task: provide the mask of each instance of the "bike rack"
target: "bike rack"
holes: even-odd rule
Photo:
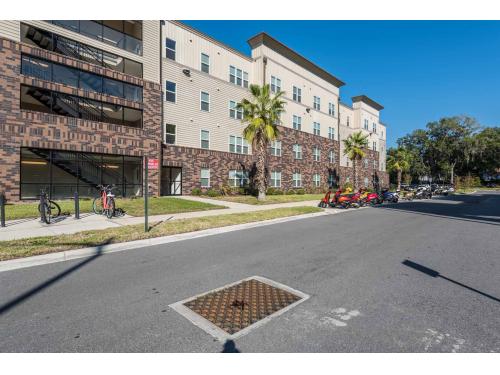
[[[74,195],[75,213],[75,219],[80,219],[80,213],[79,200],[79,196],[77,191],[75,191]]]
[[[5,195],[6,194],[2,193],[0,195],[0,225],[1,227],[5,227],[6,226],[5,221],[5,208],[6,200]]]

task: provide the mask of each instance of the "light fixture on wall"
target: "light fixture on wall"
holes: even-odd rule
[[[186,76],[190,77],[191,75],[191,73],[189,69],[183,69],[182,71]]]
[[[306,108],[306,112],[309,113],[311,109],[310,108]]]

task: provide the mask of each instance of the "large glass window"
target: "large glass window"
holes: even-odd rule
[[[68,86],[77,87],[82,89],[119,97],[134,101],[142,101],[142,97],[143,87],[108,78],[92,73],[80,70],[67,66],[36,58],[31,56],[23,55],[21,65],[21,74],[38,78],[63,84]]]
[[[78,118],[134,127],[142,127],[142,118],[143,112],[140,110],[113,104],[93,100],[86,98],[76,96],[29,86],[21,85],[20,108],[24,110],[56,114],[61,116]]]
[[[229,144],[229,151],[234,153],[243,154],[248,154],[249,149],[248,144],[248,142],[243,137],[231,136],[230,135]]]
[[[247,88],[249,83],[248,73],[234,66],[230,66],[229,69],[229,81],[234,84]]]
[[[229,186],[234,187],[243,187],[248,185],[249,178],[249,174],[248,171],[240,170],[230,170],[229,173]]]
[[[21,199],[37,199],[41,189],[46,189],[52,199],[71,198],[77,190],[81,197],[94,197],[97,193],[97,184],[112,184],[116,185],[115,195],[126,197],[142,195],[142,158],[138,157],[89,153],[73,152],[32,148],[21,148]]]

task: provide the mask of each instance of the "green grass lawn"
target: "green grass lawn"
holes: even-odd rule
[[[324,194],[306,194],[302,195],[267,195],[266,200],[262,202],[258,201],[256,197],[247,195],[237,196],[224,196],[212,198],[208,197],[206,198],[239,203],[249,204],[256,205],[262,205],[282,203],[295,202],[314,200],[320,201],[324,196]]]
[[[181,213],[185,212],[200,211],[225,208],[223,205],[215,205],[201,202],[193,201],[171,197],[162,197],[158,198],[149,198],[149,215]],[[38,202],[34,203],[27,203],[9,204],[5,207],[6,215],[6,220],[12,220],[38,217]],[[142,216],[144,211],[144,198],[136,199],[116,199],[116,207],[121,208],[128,214],[134,216]],[[55,201],[60,205],[62,213],[67,213],[74,214],[74,201],[69,200],[63,201]],[[92,200],[80,200],[80,213],[92,212]]]
[[[97,246],[110,243],[117,243],[164,236],[238,224],[254,222],[323,211],[316,207],[290,207],[259,211],[186,219],[156,223],[152,224],[150,231],[146,233],[142,224],[102,230],[92,230],[71,234],[23,239],[0,242],[0,261],[73,249]]]

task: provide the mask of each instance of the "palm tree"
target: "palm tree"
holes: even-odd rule
[[[344,145],[344,154],[352,161],[353,165],[353,176],[354,184],[353,182],[354,191],[357,191],[358,187],[357,165],[357,161],[358,161],[365,157],[366,154],[364,150],[368,147],[368,135],[365,135],[360,131],[350,135],[343,141]]]
[[[397,189],[400,190],[401,186],[402,173],[408,171],[410,167],[410,161],[411,155],[409,151],[403,148],[399,148],[395,149],[390,149],[388,155],[387,162],[387,166],[390,171],[395,171],[397,174]]]
[[[252,96],[250,100],[244,98],[236,107],[243,110],[243,117],[242,122],[246,124],[243,135],[248,142],[252,144],[252,148],[257,157],[257,161],[256,166],[257,170],[254,180],[258,190],[258,200],[265,200],[267,180],[266,175],[266,162],[267,152],[270,142],[276,140],[279,135],[278,125],[280,124],[280,116],[284,111],[285,102],[281,98],[284,92],[280,91],[274,95],[271,95],[269,83],[262,86],[251,84],[250,91]]]

